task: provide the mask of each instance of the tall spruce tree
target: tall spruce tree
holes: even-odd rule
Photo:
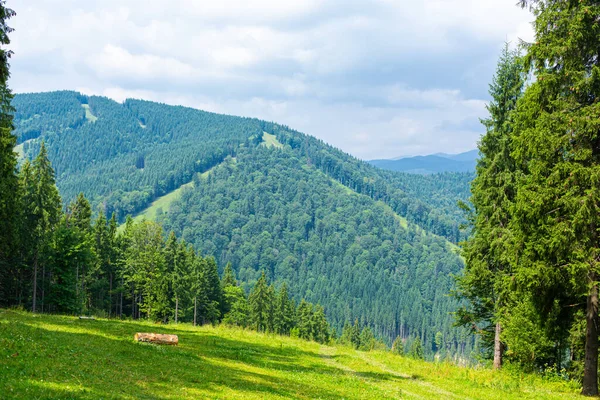
[[[522,289],[531,293],[540,317],[555,316],[555,321],[568,326],[577,315],[577,305],[581,305],[586,326],[582,394],[598,395],[598,286],[600,259],[600,40],[600,6],[596,0],[541,0],[537,1],[521,1],[522,5],[530,5],[535,16],[535,43],[529,46],[526,59],[537,79],[527,88],[515,118],[516,139],[513,153],[522,171],[513,221],[517,235],[519,261],[516,279]]]
[[[4,47],[10,44],[8,34],[13,31],[7,24],[9,19],[15,15],[14,11],[5,6],[5,1],[0,1],[0,133],[0,305],[7,305],[9,301],[9,296],[18,297],[18,282],[14,281],[19,272],[13,269],[16,263],[14,250],[18,247],[19,185],[16,168],[17,164],[17,156],[14,150],[16,143],[16,137],[12,134],[13,122],[11,100],[13,96],[7,84],[9,76],[9,65],[8,61],[12,52]]]
[[[481,121],[486,130],[479,143],[479,157],[476,170],[477,174],[471,185],[473,210],[470,218],[472,225],[472,234],[463,247],[463,253],[466,263],[465,271],[458,281],[459,295],[469,301],[469,306],[461,308],[457,313],[459,324],[468,326],[482,335],[484,342],[493,347],[493,364],[496,369],[501,367],[504,344],[501,339],[502,325],[501,321],[509,295],[506,282],[510,271],[511,262],[509,258],[513,253],[508,251],[511,235],[509,224],[511,217],[510,211],[516,195],[515,172],[515,163],[510,154],[512,139],[512,114],[523,91],[524,78],[518,51],[510,51],[508,43],[503,48],[489,91],[492,99],[487,106],[489,117]],[[484,329],[478,329],[482,323]]]
[[[42,312],[45,291],[46,277],[45,270],[52,234],[60,219],[61,213],[61,199],[55,184],[54,171],[48,158],[47,151],[44,143],[42,141],[40,152],[30,167],[23,174],[23,210],[26,223],[24,234],[29,238],[23,242],[31,245],[33,270],[32,285],[32,310],[36,313],[38,304],[38,294],[41,294]],[[40,276],[40,266],[41,268],[41,291],[38,285]]]
[[[248,301],[250,312],[250,321],[253,328],[259,332],[267,330],[269,318],[270,318],[269,313],[271,300],[269,296],[269,288],[266,277],[264,270],[250,293]]]

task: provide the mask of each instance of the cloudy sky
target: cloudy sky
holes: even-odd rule
[[[6,4],[19,14],[13,19],[11,85],[15,92],[31,92],[66,89],[107,96],[119,101],[131,97],[184,105],[216,112],[253,117],[279,122],[320,138],[360,158],[367,159],[445,152],[459,152],[474,148],[482,130],[477,118],[484,117],[488,83],[493,74],[498,54],[504,41],[531,40],[530,13],[515,6],[515,0],[168,0],[8,0]]]

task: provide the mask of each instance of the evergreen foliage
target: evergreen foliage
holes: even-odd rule
[[[492,100],[487,106],[489,117],[481,121],[487,130],[479,142],[480,157],[477,163],[477,174],[471,185],[472,195],[470,200],[473,207],[470,218],[472,233],[463,246],[463,253],[466,263],[465,271],[458,281],[458,296],[469,300],[469,306],[460,308],[457,314],[459,324],[469,326],[473,332],[481,335],[485,346],[489,349],[495,349],[494,362],[497,369],[501,365],[503,346],[501,339],[501,320],[509,306],[511,265],[510,257],[514,254],[510,249],[512,237],[509,225],[511,218],[510,211],[516,195],[516,172],[515,163],[510,154],[513,137],[512,118],[518,101],[522,94],[524,79],[518,51],[511,51],[506,43],[498,63],[497,70],[489,89]]]

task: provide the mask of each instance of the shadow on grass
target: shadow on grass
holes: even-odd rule
[[[347,375],[346,370],[322,364],[320,354],[295,347],[253,343],[225,338],[207,332],[184,330],[178,332],[182,345],[178,347],[163,347],[133,342],[133,332],[148,327],[138,324],[124,324],[120,322],[100,321],[96,324],[71,320],[63,317],[44,316],[41,321],[50,326],[35,326],[37,318],[18,313],[12,322],[1,321],[0,338],[5,335],[12,340],[10,347],[15,357],[6,357],[0,352],[3,377],[0,389],[17,391],[21,398],[52,398],[54,393],[59,398],[118,398],[123,397],[146,398],[164,398],[176,396],[180,392],[190,397],[225,397],[231,389],[241,396],[245,394],[264,397],[269,394],[289,398],[322,398],[339,399],[348,397],[319,386],[319,375]],[[383,373],[361,372],[354,374],[372,380],[398,380],[399,376]],[[314,374],[298,380],[282,376],[291,374]],[[174,329],[158,326],[153,331],[173,333]],[[61,326],[69,328],[67,332],[59,330]],[[80,326],[85,332],[74,332]]]

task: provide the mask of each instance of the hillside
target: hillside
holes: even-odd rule
[[[337,346],[327,346],[292,338],[268,335],[237,329],[207,326],[196,328],[189,325],[161,326],[145,322],[107,320],[81,321],[75,318],[0,310],[0,369],[2,373],[0,392],[15,399],[48,398],[180,399],[190,398],[271,399],[295,398],[300,399],[440,399],[579,399],[576,385],[551,376],[528,375],[508,369],[501,372],[495,372],[485,369],[467,369],[443,363],[427,363],[379,351],[363,352]],[[140,330],[179,334],[179,347],[161,347],[133,342],[133,335]]]
[[[73,91],[17,95],[13,103],[20,151],[29,158],[35,155],[42,141],[46,142],[61,194],[66,202],[83,191],[95,209],[117,214],[122,222],[127,214],[157,220],[204,254],[215,257],[221,270],[230,261],[245,289],[254,284],[262,269],[277,286],[286,281],[296,302],[303,298],[324,305],[329,320],[339,333],[345,322],[359,319],[389,343],[399,334],[410,342],[419,336],[429,358],[438,350],[434,338],[440,332],[446,357],[470,357],[476,345],[472,336],[453,327],[452,313],[458,306],[457,301],[447,296],[463,266],[453,244],[463,237],[458,227],[463,217],[455,202],[468,198],[471,174],[447,174],[423,176],[382,171],[307,135],[273,123],[130,99],[121,104],[102,97],[87,97]]]
[[[420,174],[432,174],[444,172],[463,172],[474,173],[478,154],[477,149],[463,153],[457,154],[449,154],[441,153],[423,156],[405,157],[397,159],[381,159],[368,161],[370,164],[382,169],[401,172]]]

